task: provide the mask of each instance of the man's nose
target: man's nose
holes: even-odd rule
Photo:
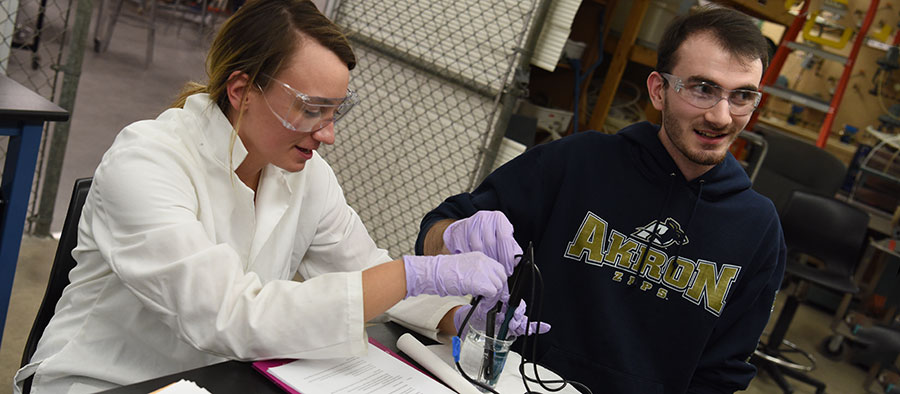
[[[729,125],[732,121],[730,109],[730,105],[727,99],[723,98],[711,108],[707,110],[704,116],[707,121],[712,125],[719,128],[723,128]]]

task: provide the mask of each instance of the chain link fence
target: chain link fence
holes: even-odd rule
[[[518,59],[540,0],[395,1],[341,0],[332,18],[349,32],[360,65],[353,71],[351,83],[364,100],[360,107],[339,125],[337,145],[321,150],[342,183],[349,203],[357,210],[377,243],[395,256],[411,252],[421,217],[446,197],[472,188],[495,133],[495,125],[502,127],[509,115],[501,100],[508,93]],[[74,102],[74,92],[61,92],[64,56],[78,0],[4,0],[0,2],[0,69],[13,79],[53,101]],[[41,193],[45,155],[54,127],[51,123],[45,131],[32,193]],[[36,198],[31,199],[25,231],[31,231],[36,214]],[[3,156],[7,143],[1,140]]]
[[[345,192],[348,203],[357,210],[377,244],[396,256],[412,252],[420,221],[424,214],[447,197],[471,189],[495,129],[509,114],[502,111],[501,99],[513,82],[514,71],[539,1],[499,0],[439,0],[424,2],[413,0],[382,1],[344,0],[338,6],[333,19],[348,32],[358,59],[358,66],[351,74],[351,85],[361,96],[363,103],[338,125],[336,145],[322,149],[323,156],[333,167]]]
[[[51,100],[55,99],[58,71],[54,66],[60,62],[73,0],[5,0],[0,3],[0,66],[9,77],[39,94]]]
[[[72,34],[83,35],[86,31],[85,27],[90,21],[91,0],[60,0],[1,0],[0,5],[0,71],[25,87],[71,111],[80,70],[80,50],[66,51],[74,40],[79,40]],[[43,189],[47,158],[54,153],[47,153],[53,133],[67,133],[68,123],[60,123],[47,123],[44,128],[41,147],[39,151],[25,228],[25,232],[31,232],[39,194]],[[2,155],[4,160],[9,137],[2,137]],[[80,19],[82,28],[73,29],[72,22]],[[57,184],[48,186],[55,196]],[[73,64],[72,58],[78,58],[77,64]]]

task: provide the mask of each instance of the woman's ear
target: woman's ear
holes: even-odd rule
[[[662,111],[664,104],[664,94],[665,86],[663,77],[658,72],[654,71],[647,77],[647,89],[652,103],[655,109]]]
[[[252,87],[249,82],[249,75],[241,71],[234,71],[229,77],[226,83],[226,92],[232,110],[238,113],[240,112],[242,107],[249,99],[248,95]]]

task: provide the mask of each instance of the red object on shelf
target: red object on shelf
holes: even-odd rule
[[[846,61],[845,65],[834,94],[829,104],[828,111],[819,132],[816,144],[820,149],[825,147],[835,118],[837,109],[840,104],[851,76],[855,61],[866,38],[867,33],[872,23],[879,4],[879,0],[871,0],[863,22],[855,38],[851,52]],[[800,11],[786,32],[762,80],[760,90],[764,86],[773,86],[778,76],[791,49],[786,44],[796,40],[809,15],[808,10],[811,1],[806,0]],[[760,112],[755,111],[746,129],[753,129]],[[760,102],[760,108],[765,102],[768,95],[764,93]],[[900,33],[894,39],[894,46],[900,41]]]
[[[828,112],[819,133],[816,145],[821,148],[825,147],[836,113],[837,107],[839,106],[851,75],[853,66],[861,47],[866,38],[867,33],[874,19],[875,14],[878,8],[879,0],[871,0],[863,23],[856,35],[855,40],[835,93],[830,104]]]
[[[759,88],[762,90],[763,86],[770,86],[774,84],[787,57],[791,50],[787,47],[786,43],[794,41],[801,30],[806,20],[810,1],[806,0],[802,6],[799,12],[785,33],[772,59],[770,60],[768,68],[764,74]],[[746,128],[748,130],[752,130],[756,122],[760,112],[755,110]],[[762,107],[767,100],[768,94],[764,93],[757,107]]]

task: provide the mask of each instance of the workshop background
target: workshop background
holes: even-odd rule
[[[659,121],[659,115],[648,102],[645,82],[656,63],[656,45],[667,22],[699,5],[695,0],[517,0],[415,1],[317,0],[322,10],[349,32],[359,63],[350,80],[364,101],[339,126],[336,145],[320,150],[335,170],[351,206],[357,210],[376,242],[395,256],[411,252],[421,216],[449,195],[472,189],[490,171],[529,147],[589,129],[611,133],[638,120]],[[786,280],[754,361],[762,368],[746,393],[782,392],[772,368],[821,380],[829,393],[893,392],[899,383],[900,322],[896,321],[898,257],[896,246],[900,198],[900,59],[900,5],[896,1],[830,0],[725,0],[716,2],[739,9],[756,18],[777,59],[763,83],[766,98],[744,135],[731,149],[754,178],[754,187],[775,200],[792,195],[786,185],[812,191],[807,181],[821,176],[840,179],[826,195],[863,211],[870,217],[852,273],[858,292],[833,291],[799,276]],[[133,121],[154,117],[169,105],[185,81],[204,79],[204,59],[213,33],[235,6],[227,1],[141,0],[1,0],[0,5],[0,72],[72,113],[70,122],[50,123],[45,127],[0,354],[0,382],[10,382],[21,361],[22,349],[43,294],[74,180],[89,176],[120,129]],[[775,322],[792,296],[800,305],[786,326],[776,330]],[[773,354],[768,338],[783,328],[784,338],[803,352],[789,352],[782,345]],[[814,387],[787,376],[796,393],[814,393]],[[818,160],[839,162],[828,175]],[[10,385],[0,383],[0,394],[10,391]],[[5,153],[6,137],[0,137],[0,148]]]

